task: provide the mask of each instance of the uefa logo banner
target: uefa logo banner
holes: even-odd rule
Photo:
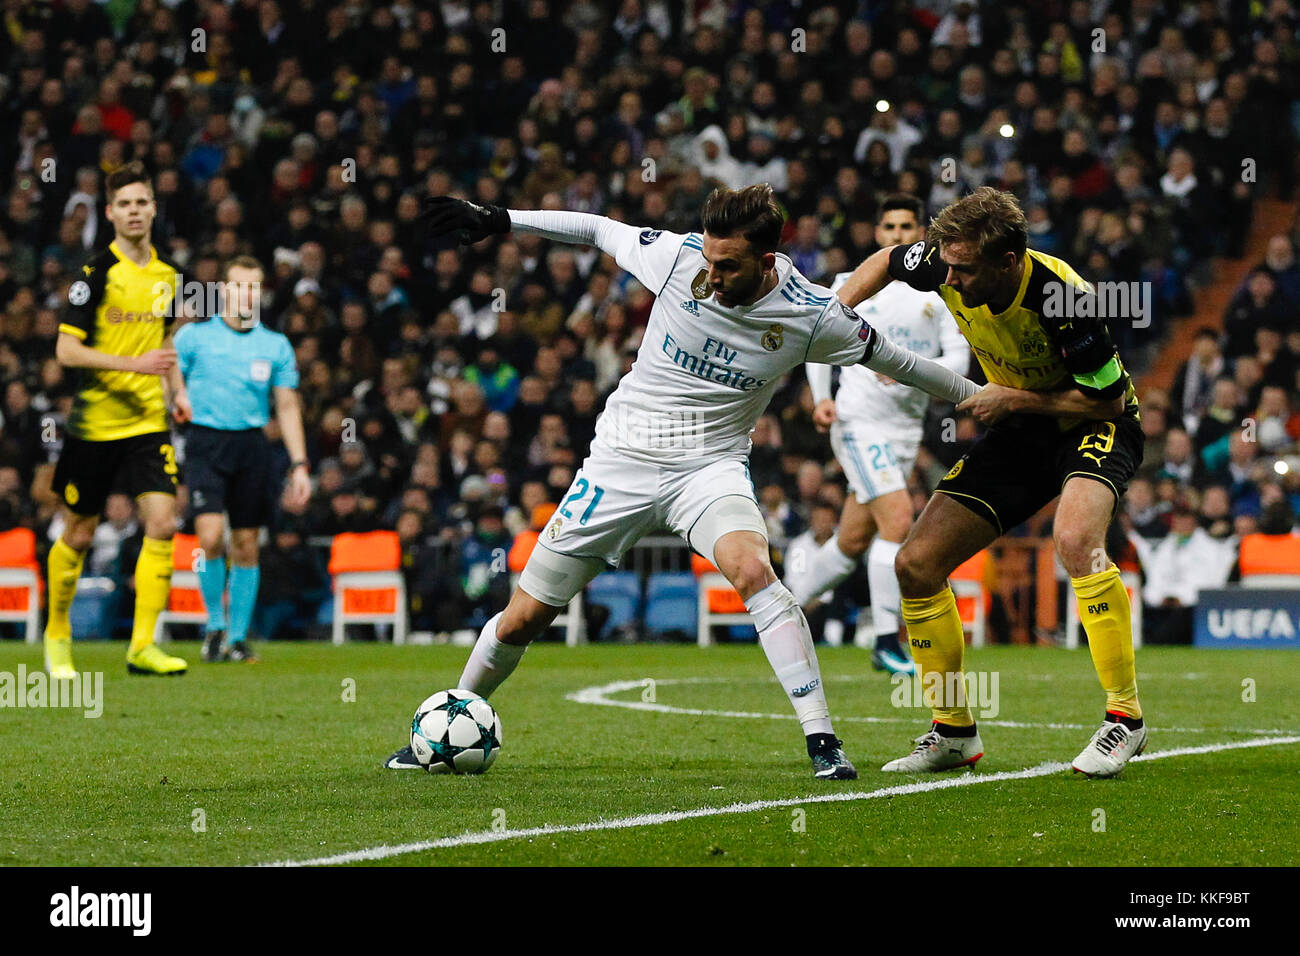
[[[1284,589],[1223,588],[1219,589],[1202,589],[1199,593],[1195,616],[1194,644],[1198,647],[1260,648],[1300,648],[1300,590]]]

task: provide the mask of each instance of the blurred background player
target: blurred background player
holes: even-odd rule
[[[439,196],[428,203],[428,223],[434,237],[459,232],[465,242],[512,230],[602,249],[656,295],[645,336],[631,371],[623,377],[598,421],[591,450],[525,566],[507,607],[484,626],[457,686],[488,696],[514,671],[529,643],[542,635],[563,607],[606,567],[615,567],[636,540],[666,526],[711,561],[738,591],[755,623],[760,642],[802,726],[817,779],[855,779],[857,774],[834,734],[808,623],[794,598],[772,571],[766,526],[749,473],[750,435],[782,377],[808,359],[842,365],[858,362],[953,400],[973,394],[978,387],[952,371],[895,346],[822,288],[803,277],[787,256],[775,252],[785,219],[767,183],[738,190],[716,189],[702,207],[703,234],[642,229],[583,212],[516,211]],[[388,758],[389,768],[419,767],[408,747]]]
[[[304,506],[312,493],[297,385],[299,380],[294,350],[284,334],[266,328],[259,319],[263,269],[254,257],[238,256],[225,267],[221,314],[181,327],[174,342],[193,411],[186,446],[185,475],[204,561],[197,572],[208,615],[202,654],[204,661],[254,661],[246,641],[259,589],[258,535],[271,522],[275,493],[271,448],[263,429],[268,424],[272,393],[279,427],[291,460],[285,504],[294,509]],[[231,529],[230,568],[225,553],[225,514],[229,512]],[[223,606],[229,582],[229,623]]]
[[[1013,194],[983,186],[945,207],[930,225],[930,239],[883,248],[858,267],[838,295],[853,306],[899,279],[919,290],[939,293],[975,352],[991,384],[957,406],[990,427],[944,477],[903,544],[896,561],[904,620],[924,685],[926,674],[942,675],[943,697],[932,708],[934,723],[910,754],[884,765],[885,771],[924,772],[973,765],[983,754],[982,742],[963,693],[964,632],[948,576],[961,564],[1060,496],[1052,532],[1057,554],[1069,575],[1096,671],[1107,698],[1103,722],[1072,766],[1091,776],[1114,776],[1146,746],[1147,735],[1138,698],[1129,597],[1105,546],[1107,528],[1144,455],[1136,392],[1098,309],[1096,291],[1063,260],[1027,248],[1027,220]]]
[[[122,490],[136,497],[145,535],[135,570],[136,600],[127,663],[129,673],[167,675],[185,673],[187,662],[160,650],[153,641],[156,623],[169,598],[172,567],[172,540],[176,527],[175,491],[178,469],[167,421],[166,383],[174,395],[174,420],[183,424],[191,414],[170,343],[176,268],[158,255],[149,238],[156,211],[153,188],[141,162],[133,162],[106,177],[106,215],[114,230],[114,241],[82,267],[82,276],[68,288],[69,309],[59,328],[55,354],[63,366],[80,370],[76,397],[51,487],[61,497],[66,525],[48,557],[49,604],[44,643],[47,670],[56,678],[73,677],[69,612],[86,553],[110,491]]]
[[[865,552],[874,638],[873,664],[892,673],[914,674],[915,667],[898,644],[900,597],[894,567],[895,556],[912,523],[913,511],[907,484],[921,441],[928,396],[859,365],[841,370],[838,391],[831,397],[832,366],[810,362],[805,369],[816,405],[812,416],[820,431],[829,428],[832,447],[853,492],[845,501],[836,535],[803,558],[804,573],[791,576],[786,582],[803,608],[826,591],[834,589],[851,574]],[[859,315],[898,344],[964,376],[970,361],[969,347],[938,294],[913,290],[904,283],[893,283],[862,305]],[[883,201],[874,231],[879,247],[911,243],[925,236],[920,199],[896,194]],[[831,289],[836,292],[852,273],[839,273]],[[787,556],[787,569],[795,562],[795,556]]]

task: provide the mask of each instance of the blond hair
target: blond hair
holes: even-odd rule
[[[944,245],[967,243],[974,245],[976,258],[982,261],[991,261],[1001,258],[1007,251],[1023,257],[1027,244],[1027,220],[1014,195],[988,186],[984,186],[948,205],[931,222],[927,234],[929,241]]]

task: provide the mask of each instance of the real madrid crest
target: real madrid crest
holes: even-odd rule
[[[551,522],[546,531],[548,539],[555,540],[558,536],[561,530],[562,523],[561,519],[557,518]]]
[[[707,269],[700,269],[692,281],[691,286],[691,290],[695,299],[700,300],[708,298],[711,292],[707,277]]]
[[[770,352],[776,352],[782,347],[784,328],[782,324],[773,324],[769,328],[762,336],[760,341],[763,348]]]

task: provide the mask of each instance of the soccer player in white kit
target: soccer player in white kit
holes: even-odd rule
[[[843,368],[836,397],[831,397],[832,366],[810,362],[805,369],[815,402],[814,421],[822,431],[829,427],[832,447],[853,492],[845,501],[836,535],[810,554],[787,554],[787,584],[802,608],[849,577],[865,552],[871,600],[871,621],[875,639],[873,664],[892,673],[912,674],[916,668],[898,645],[900,592],[894,569],[894,559],[912,524],[913,510],[907,484],[921,440],[928,396],[861,365]],[[964,375],[970,362],[970,348],[940,296],[895,282],[857,307],[864,320],[900,346]],[[874,240],[881,247],[912,242],[925,238],[920,199],[896,194],[881,203]],[[840,273],[831,287],[836,292],[852,273]]]
[[[741,595],[758,631],[759,640],[803,727],[815,776],[824,780],[857,778],[832,727],[809,627],[796,601],[771,568],[766,530],[748,471],[749,435],[782,377],[804,361],[843,365],[859,363],[954,402],[979,392],[976,385],[951,370],[893,345],[824,288],[802,277],[789,258],[776,252],[784,219],[768,184],[759,184],[739,190],[715,189],[702,208],[703,233],[682,234],[638,228],[596,215],[558,211],[518,211],[446,197],[428,199],[424,216],[433,237],[459,232],[463,243],[516,229],[550,239],[599,247],[657,296],[634,366],[613,392],[599,420],[591,450],[533,551],[506,608],[485,624],[457,686],[487,697],[512,673],[530,642],[542,635],[560,611],[596,574],[617,563],[637,539],[667,527],[715,564]],[[408,746],[389,757],[385,765],[393,770],[419,766]]]

